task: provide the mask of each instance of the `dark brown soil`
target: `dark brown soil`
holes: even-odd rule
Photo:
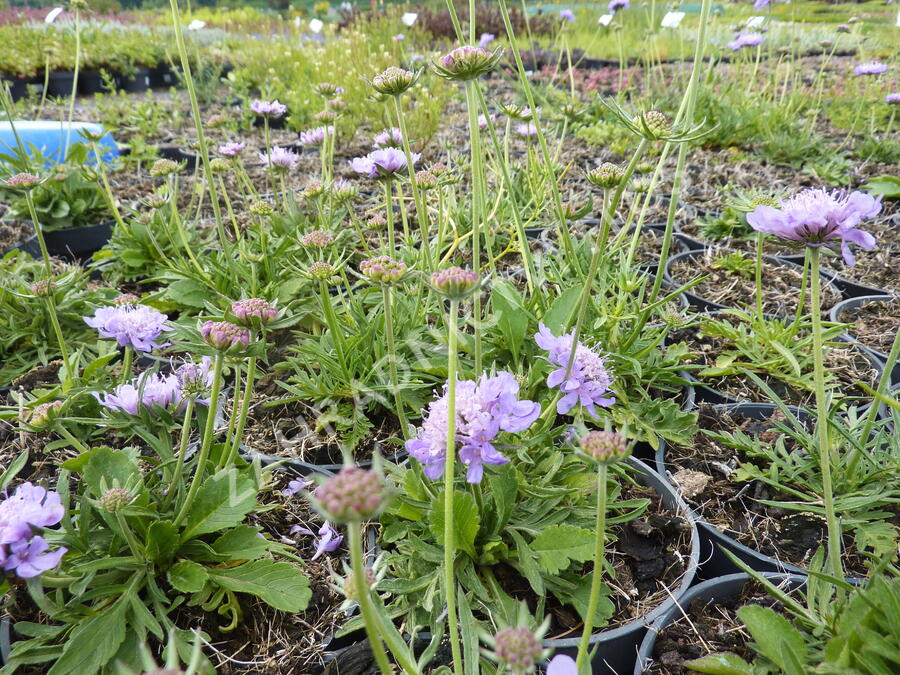
[[[657,637],[652,656],[652,665],[647,672],[657,675],[681,675],[687,671],[684,662],[715,653],[730,652],[748,661],[752,661],[754,653],[750,647],[751,637],[737,617],[737,609],[747,605],[769,607],[782,613],[783,607],[780,602],[769,596],[763,587],[755,582],[748,582],[740,594],[732,598],[719,600],[714,604],[696,600],[688,607],[682,608],[688,616],[680,615],[679,619],[662,630]]]
[[[900,300],[896,299],[888,301],[871,301],[850,309],[844,310],[838,317],[840,321],[852,324],[848,332],[862,344],[867,347],[883,353],[889,352],[900,326]]]
[[[722,258],[731,252],[713,249],[670,265],[669,272],[676,283],[683,284],[701,275],[708,277],[691,289],[691,293],[707,301],[730,307],[755,306],[755,267],[749,264],[741,273],[722,267]],[[797,266],[772,264],[764,261],[762,272],[763,312],[780,316],[789,316],[796,313],[803,269]],[[823,311],[831,307],[841,299],[840,293],[831,285],[822,284],[821,304]],[[808,285],[804,305],[809,306]],[[745,256],[748,261],[753,262],[752,256]]]
[[[33,234],[32,226],[28,223],[17,221],[0,221],[0,254],[24,241]]]
[[[665,451],[666,471],[671,482],[680,487],[684,497],[703,519],[733,539],[763,554],[801,567],[806,566],[814,553],[825,542],[825,519],[812,514],[786,510],[763,504],[759,500],[794,500],[794,496],[779,491],[758,481],[744,482],[733,480],[734,474],[743,463],[751,462],[759,467],[764,460],[759,457],[750,458],[743,452],[707,435],[703,431],[734,433],[738,430],[772,444],[782,439],[788,451],[804,453],[804,449],[790,437],[781,433],[773,424],[777,421],[786,422],[786,418],[778,410],[767,420],[756,420],[718,410],[708,404],[700,404],[698,424],[701,429],[690,448],[667,444]],[[852,538],[849,534],[844,541],[844,566],[849,575],[865,575],[864,561],[856,554]]]

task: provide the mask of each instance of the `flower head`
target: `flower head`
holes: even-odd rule
[[[380,94],[388,96],[399,96],[414,85],[419,76],[420,72],[413,72],[395,66],[391,66],[381,73],[375,76],[372,81],[373,88]]]
[[[478,286],[479,280],[479,276],[474,272],[457,266],[453,266],[443,270],[432,273],[430,277],[431,282],[434,287],[449,298],[458,300],[464,298]]]
[[[127,305],[97,308],[93,317],[84,317],[85,323],[98,330],[101,337],[115,339],[120,346],[130,346],[137,351],[148,352],[166,345],[156,342],[161,333],[170,329],[166,315],[144,305]]]
[[[209,405],[209,399],[205,397],[212,386],[215,375],[211,365],[211,360],[209,356],[203,356],[199,362],[187,360],[177,368],[174,373],[180,389],[179,399],[192,398],[204,405]]]
[[[579,443],[582,450],[600,463],[611,463],[623,460],[631,453],[626,439],[620,433],[594,430],[587,433]]]
[[[305,146],[319,146],[324,142],[326,135],[330,136],[334,136],[334,125],[326,127],[324,125],[301,132],[299,136],[300,143]]]
[[[92,393],[102,406],[109,410],[123,412],[133,415],[138,415],[142,409],[152,413],[157,409],[175,411],[180,405],[182,398],[181,388],[178,378],[175,374],[164,375],[146,372],[129,382],[119,385],[111,392],[105,392],[102,396],[96,392]]]
[[[228,321],[206,321],[201,328],[201,335],[209,345],[218,350],[226,350],[235,346],[245,346],[249,344],[249,330]]]
[[[329,188],[334,199],[340,202],[346,202],[355,198],[359,192],[358,188],[352,183],[344,179],[336,179],[331,184]]]
[[[348,466],[343,468],[315,491],[315,499],[325,515],[336,522],[361,521],[375,516],[385,503],[385,488],[383,480],[376,472],[356,466]]]
[[[542,322],[534,339],[540,347],[548,352],[548,360],[559,367],[548,375],[547,383],[548,387],[558,387],[564,395],[557,404],[557,413],[566,414],[577,405],[582,405],[592,417],[597,417],[595,406],[608,407],[615,403],[615,398],[608,396],[612,382],[612,377],[606,367],[606,359],[593,349],[580,342],[574,345],[575,352],[571,370],[566,377],[574,340],[574,332],[557,337]]]
[[[259,158],[263,165],[279,171],[286,171],[294,168],[299,161],[299,155],[289,149],[276,146],[275,145],[268,154],[263,152],[259,153]]]
[[[524,122],[516,125],[513,130],[516,135],[522,138],[530,138],[538,136],[538,130],[537,125],[533,122]]]
[[[800,245],[815,247],[823,246],[832,247],[839,242],[844,260],[847,265],[854,265],[855,259],[849,246],[852,242],[865,250],[872,250],[876,243],[874,236],[857,228],[858,224],[863,220],[877,215],[881,209],[881,201],[861,191],[850,192],[838,191],[829,192],[821,188],[804,190],[780,204],[780,209],[762,204],[747,215],[747,221],[754,229]]]
[[[607,6],[607,10],[614,15],[618,10],[622,9],[626,9],[630,8],[630,0],[610,0]]]
[[[123,293],[114,298],[113,303],[118,306],[131,304],[132,305],[140,303],[140,299],[137,295],[130,293]]]
[[[478,46],[481,48],[485,48],[496,39],[495,34],[489,33],[482,33],[480,37]]]
[[[260,298],[250,298],[233,302],[230,310],[241,324],[248,325],[252,325],[257,322],[264,325],[269,323],[276,318],[278,311],[276,307],[264,299]]]
[[[395,127],[391,127],[375,135],[373,139],[373,149],[392,148],[402,148],[403,144],[403,139],[399,128]]]
[[[503,628],[494,635],[495,649],[495,654],[499,662],[507,664],[514,673],[529,672],[534,666],[542,651],[541,641],[525,626]]]
[[[840,24],[835,28],[836,32],[843,33],[848,33],[851,31],[851,27],[849,25],[845,24]]]
[[[570,23],[574,23],[576,19],[574,12],[568,9],[563,9],[559,11],[559,17],[563,20]]]
[[[900,92],[890,92],[885,97],[885,102],[890,105],[895,105],[900,104]]]
[[[467,467],[467,482],[481,483],[484,464],[501,465],[510,460],[500,453],[492,443],[501,432],[519,433],[530,427],[540,414],[540,404],[529,400],[519,400],[519,384],[511,373],[503,371],[494,376],[482,375],[478,381],[470,380],[458,381],[456,391],[456,428],[460,459]],[[406,450],[424,466],[425,475],[435,480],[443,475],[447,448],[447,427],[449,419],[449,404],[446,384],[444,394],[431,403],[416,438],[406,441]]]
[[[183,168],[181,164],[170,159],[157,159],[151,167],[149,172],[152,177],[164,177],[179,172]]]
[[[114,487],[105,491],[98,501],[100,507],[107,512],[114,512],[122,510],[130,504],[134,499],[134,495],[126,489],[118,487]]]
[[[484,114],[480,114],[478,118],[478,125],[480,129],[487,129],[489,121],[493,123],[496,119],[496,115],[491,113],[488,119]]]
[[[546,671],[546,675],[578,675],[577,663],[570,657],[566,655],[556,655],[549,663]]]
[[[298,494],[312,486],[314,483],[301,477],[290,480],[287,487],[282,490],[282,495],[287,496]]]
[[[877,75],[885,73],[888,69],[887,65],[874,60],[872,61],[864,62],[854,67],[853,71],[855,75]]]
[[[669,134],[672,130],[672,124],[663,112],[656,110],[651,110],[647,112],[637,116],[632,120],[633,124],[637,127],[641,134],[650,140],[658,140]]]
[[[302,245],[313,248],[324,248],[329,246],[334,243],[334,237],[327,233],[321,230],[315,230],[299,237]]]
[[[765,39],[763,35],[758,33],[742,33],[737,36],[737,38],[726,45],[733,51],[737,51],[745,47],[755,47],[761,45]]]
[[[448,80],[458,80],[462,81],[474,79],[493,70],[499,62],[502,55],[502,50],[492,51],[484,47],[466,45],[456,48],[436,61],[433,65],[436,74]]]
[[[350,167],[355,172],[373,179],[380,178],[391,178],[396,174],[407,169],[407,163],[405,153],[399,149],[390,147],[375,150],[364,157],[353,158],[350,162]],[[411,153],[414,166],[421,156],[417,153]]]
[[[32,409],[24,413],[25,421],[31,426],[40,429],[47,428],[58,415],[63,405],[62,399],[39,404]]]
[[[335,277],[337,273],[333,265],[324,261],[317,261],[312,263],[307,267],[306,276],[317,281],[328,281]]]
[[[329,99],[344,93],[344,89],[342,87],[326,82],[320,82],[315,85],[314,90],[316,93],[324,98]]]
[[[597,187],[608,189],[619,186],[624,176],[624,170],[618,165],[609,162],[605,162],[588,173],[587,172],[586,177],[589,183]]]
[[[223,156],[233,158],[241,154],[246,147],[245,143],[239,142],[228,142],[218,147],[218,153]]]
[[[277,99],[270,102],[269,101],[255,100],[250,104],[250,108],[256,115],[269,118],[276,118],[284,115],[287,111],[287,106],[282,104]]]
[[[401,261],[397,261],[387,256],[380,256],[365,260],[360,263],[360,272],[374,283],[383,284],[391,284],[399,282],[408,273],[408,268],[406,264]]]
[[[39,185],[42,181],[40,177],[30,173],[20,172],[6,179],[3,184],[7,188],[23,191],[27,191]]]

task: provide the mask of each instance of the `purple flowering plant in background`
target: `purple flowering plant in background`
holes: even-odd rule
[[[285,171],[293,169],[299,161],[299,155],[289,149],[277,146],[274,146],[269,153],[259,153],[259,159],[265,166],[273,169]]]
[[[403,140],[400,129],[396,127],[392,127],[375,135],[373,139],[373,149],[396,148],[402,148]]]
[[[396,148],[391,147],[375,150],[364,157],[358,157],[350,160],[350,168],[357,173],[373,179],[384,178],[390,178],[399,172],[405,171],[407,167],[406,157],[403,151]],[[411,153],[414,166],[420,158],[419,153]]]
[[[577,405],[582,406],[591,417],[598,418],[595,406],[608,407],[615,403],[615,397],[609,395],[613,379],[606,366],[606,358],[590,347],[581,342],[577,343],[571,369],[567,377],[567,370],[572,352],[574,337],[574,332],[556,337],[545,324],[539,323],[539,332],[534,336],[537,345],[548,352],[548,360],[558,367],[550,373],[547,379],[547,385],[552,388],[558,388],[563,395],[557,404],[557,413],[566,414]]]
[[[287,106],[280,103],[277,99],[273,101],[254,100],[250,105],[251,111],[260,116],[270,118],[275,118],[284,115],[287,111]]]
[[[19,486],[12,496],[7,496],[0,504],[0,568],[8,575],[24,579],[31,578],[56,567],[62,557],[68,551],[64,546],[53,551],[49,551],[50,545],[36,531],[58,524],[64,515],[64,510],[58,493],[27,482]]]
[[[333,125],[325,127],[324,125],[301,132],[299,138],[301,145],[314,147],[315,146],[319,146],[324,142],[326,135],[330,136],[334,135],[335,129]]]
[[[630,0],[610,0],[607,6],[607,10],[611,13],[615,14],[618,10],[630,8]]]
[[[887,64],[886,64],[873,60],[856,65],[853,70],[854,74],[858,76],[863,75],[879,75],[885,73],[888,69]]]
[[[769,234],[788,242],[803,246],[832,248],[839,243],[844,261],[849,267],[856,263],[849,244],[855,244],[866,250],[873,250],[876,244],[875,236],[856,227],[864,220],[878,214],[882,207],[881,200],[863,192],[828,191],[821,188],[812,188],[803,191],[780,203],[779,209],[763,204],[747,215],[747,221],[755,230]]]
[[[115,339],[120,346],[129,346],[137,351],[146,352],[166,346],[167,343],[158,343],[158,339],[163,332],[170,330],[166,315],[145,305],[135,305],[128,304],[124,305],[98,308],[92,317],[83,317],[87,325],[97,329],[101,337]]]
[[[757,33],[741,33],[736,39],[726,44],[733,51],[737,51],[745,47],[755,47],[761,45],[764,41],[764,35]]]
[[[218,146],[218,153],[223,156],[232,158],[240,155],[246,147],[245,143],[239,142],[229,142]]]
[[[574,23],[576,19],[574,12],[568,9],[563,9],[559,11],[559,17],[566,22]]]
[[[519,400],[519,384],[511,373],[502,371],[493,376],[483,375],[477,380],[457,380],[456,421],[457,440],[460,444],[459,457],[467,467],[467,482],[480,483],[483,477],[483,464],[500,465],[510,462],[493,444],[501,432],[517,433],[528,429],[540,414],[540,405],[532,400]],[[433,480],[443,476],[445,465],[449,402],[445,384],[444,393],[431,403],[416,437],[407,441],[405,446],[408,452],[423,465],[425,474]]]

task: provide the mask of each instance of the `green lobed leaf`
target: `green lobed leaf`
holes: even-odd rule
[[[455,491],[453,508],[455,549],[464,551],[474,558],[475,554],[474,542],[480,528],[480,518],[474,498],[468,492]],[[440,546],[444,546],[444,493],[439,493],[432,502],[429,518],[431,532]]]
[[[83,470],[83,480],[90,493],[95,497],[100,497],[102,493],[102,483],[110,487],[114,485],[124,486],[132,476],[138,475],[140,471],[139,467],[133,456],[122,450],[117,450],[105,446],[89,451]],[[77,460],[85,455],[81,455]]]
[[[557,574],[568,567],[573,561],[584,562],[592,559],[595,542],[594,534],[588,530],[568,525],[554,525],[542,531],[531,543],[531,548],[538,556],[539,564],[544,571],[550,574]]]
[[[212,581],[231,591],[250,594],[259,598],[276,609],[289,612],[300,612],[306,608],[312,595],[307,577],[295,566],[286,562],[277,562],[270,559],[262,559],[252,561],[236,567],[218,570],[213,569],[207,570]]]
[[[179,539],[177,528],[169,521],[158,521],[150,524],[147,531],[145,542],[145,550],[148,557],[157,564],[164,564],[170,561],[178,547]]]
[[[767,607],[749,605],[739,609],[737,613],[738,617],[746,626],[755,641],[760,652],[785,671],[790,672],[790,662],[785,659],[784,650],[792,652],[800,663],[805,663],[808,657],[806,644],[800,632],[796,630],[786,618],[772,609]]]
[[[240,525],[224,533],[213,542],[212,547],[224,560],[250,560],[258,558],[265,554],[269,549],[269,541],[259,536],[261,528],[248,525]]]
[[[255,507],[257,499],[257,491],[253,481],[232,467],[218,472],[203,483],[197,494],[181,536],[182,543],[200,534],[219,531],[240,524],[248,513]]]
[[[171,585],[176,589],[184,593],[194,593],[202,591],[208,580],[209,576],[206,568],[198,563],[188,560],[182,560],[172,566],[167,573],[167,577]]]
[[[116,653],[126,634],[126,623],[124,619],[125,603],[119,601],[109,608],[92,617],[81,622],[72,632],[64,647],[63,653],[46,675],[92,675],[109,662]]]
[[[694,660],[685,662],[684,666],[689,669],[698,672],[713,675],[755,675],[754,667],[735,654],[727,653],[712,654]]]

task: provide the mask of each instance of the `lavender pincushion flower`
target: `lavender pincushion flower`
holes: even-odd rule
[[[761,45],[765,39],[763,35],[758,33],[742,33],[733,41],[727,43],[728,48],[733,51],[737,51],[745,47],[755,47]]]
[[[154,413],[156,409],[174,411],[179,407],[182,401],[182,391],[178,376],[174,374],[164,375],[152,373],[144,373],[132,381],[119,385],[111,392],[105,392],[102,396],[96,392],[91,392],[102,406],[112,411],[124,412],[133,415],[138,415],[142,409]]]
[[[494,41],[496,37],[495,34],[489,33],[482,33],[479,40],[478,46],[481,48],[485,48]]]
[[[299,155],[288,149],[276,146],[272,148],[269,154],[263,152],[259,153],[259,158],[263,165],[278,170],[286,171],[294,168],[299,161]]]
[[[389,178],[399,172],[406,170],[407,164],[404,152],[396,148],[383,148],[374,151],[363,157],[354,158],[350,163],[351,169],[357,173],[373,178]],[[414,166],[419,159],[421,154],[411,153]]]
[[[326,126],[320,126],[301,132],[299,138],[301,145],[308,146],[319,146],[324,142],[326,135],[333,136],[335,131],[333,125]]]
[[[746,216],[748,223],[758,231],[770,234],[787,241],[811,247],[825,246],[831,248],[839,241],[844,261],[849,266],[855,265],[855,258],[848,245],[852,243],[871,251],[877,243],[873,235],[856,228],[862,220],[875,216],[881,211],[881,200],[863,192],[828,191],[820,188],[803,191],[780,203],[779,209],[762,204]]]
[[[891,105],[895,105],[900,104],[900,92],[890,92],[885,97],[885,103]]]
[[[568,9],[564,9],[559,11],[559,17],[565,21],[571,23],[575,22],[576,18],[574,12]]]
[[[402,148],[403,140],[400,129],[396,127],[392,127],[375,135],[373,139],[373,149],[396,148]]]
[[[34,534],[33,528],[45,528],[59,523],[65,513],[59,494],[28,482],[19,486],[13,495],[0,502],[0,568],[18,578],[31,578],[55,567],[67,549],[63,547],[48,553],[49,546],[43,537]]]
[[[558,387],[564,395],[557,403],[557,413],[566,414],[577,405],[582,405],[592,417],[597,418],[595,406],[608,407],[615,403],[615,397],[608,396],[613,379],[606,366],[606,359],[593,349],[580,342],[575,347],[575,355],[571,370],[567,379],[566,374],[574,339],[574,332],[557,337],[542,322],[534,340],[542,349],[547,350],[549,361],[559,367],[548,375],[547,382],[548,387]]]
[[[238,156],[245,149],[246,145],[241,142],[228,142],[218,147],[218,153],[223,156],[233,158]]]
[[[270,118],[279,117],[287,112],[287,106],[280,103],[277,99],[270,102],[269,101],[255,100],[250,104],[251,111],[260,116]]]
[[[862,63],[854,67],[853,73],[856,75],[877,75],[885,73],[888,69],[887,65],[874,60],[872,61]]]
[[[493,442],[501,431],[517,433],[529,428],[540,414],[540,404],[529,400],[519,400],[519,385],[510,373],[503,371],[494,376],[482,375],[478,381],[470,380],[457,381],[456,394],[456,426],[460,460],[467,466],[467,482],[481,483],[484,464],[501,465],[510,461],[494,447]],[[444,394],[431,403],[416,438],[406,441],[406,450],[423,465],[425,474],[433,480],[443,476],[447,447],[447,427],[449,419],[449,403],[445,384]]]
[[[630,0],[610,0],[607,6],[608,11],[614,14],[617,10],[630,8]]]
[[[155,342],[162,332],[170,330],[167,320],[167,316],[145,305],[126,305],[98,308],[92,317],[84,317],[85,323],[98,330],[101,337],[115,339],[120,346],[130,346],[137,351],[148,352],[166,345]]]

